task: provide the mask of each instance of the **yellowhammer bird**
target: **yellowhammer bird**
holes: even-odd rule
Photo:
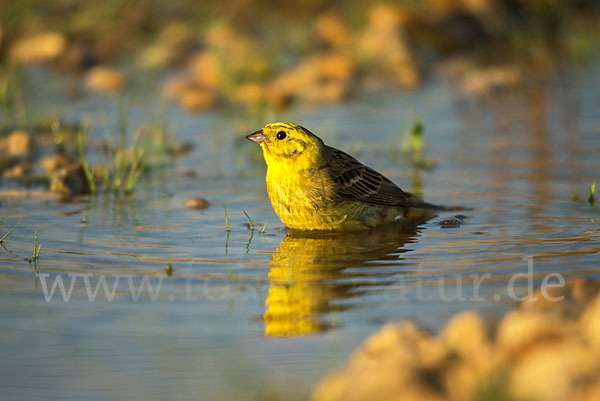
[[[396,222],[413,223],[427,220],[435,215],[432,209],[443,209],[425,202],[418,197],[402,190],[386,177],[361,163],[353,157],[335,148],[328,146],[318,137],[302,126],[288,123],[273,123],[245,137],[260,145],[268,168],[266,179],[268,193],[274,210],[285,225],[291,228],[305,230],[325,230],[352,231],[370,229],[377,226]]]

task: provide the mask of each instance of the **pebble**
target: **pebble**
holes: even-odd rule
[[[83,168],[81,164],[77,163],[78,164],[73,164],[60,170],[53,178],[51,182],[50,188],[52,192],[56,192],[67,198],[90,193],[90,188]]]
[[[17,157],[26,155],[30,153],[32,149],[32,140],[30,135],[24,131],[18,130],[12,132],[8,137],[6,142],[7,150],[8,155]]]
[[[52,155],[54,156],[49,156],[41,160],[41,165],[44,171],[49,172],[53,172],[65,167],[69,165],[69,159],[64,155]]]
[[[191,199],[185,202],[185,206],[191,209],[201,210],[206,209],[210,206],[210,202],[203,198],[194,198],[196,199]]]
[[[101,93],[117,92],[124,88],[125,83],[125,79],[121,73],[112,68],[104,66],[98,66],[89,70],[86,75],[86,85],[91,91]]]

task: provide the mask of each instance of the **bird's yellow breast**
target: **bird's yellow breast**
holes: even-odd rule
[[[358,201],[332,201],[330,194],[331,189],[327,184],[327,180],[322,178],[317,172],[313,171],[296,172],[292,175],[284,166],[269,166],[266,179],[268,192],[274,211],[286,226],[296,229],[307,230],[336,230],[345,231],[368,230],[376,226],[393,222],[406,211],[400,208],[366,204]]]
[[[275,212],[286,226],[298,229],[312,229],[331,230],[343,223],[348,217],[347,210],[340,210],[339,205],[327,201],[327,193],[328,189],[324,182],[317,177],[312,171],[290,171],[285,166],[277,165],[272,165],[268,167],[266,182],[269,196]]]

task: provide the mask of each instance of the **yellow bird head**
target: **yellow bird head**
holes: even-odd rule
[[[306,169],[316,165],[322,156],[325,146],[322,140],[305,128],[299,125],[288,123],[273,123],[245,137],[248,139],[259,144],[263,151],[263,155],[268,166],[283,168],[292,168],[298,170]]]

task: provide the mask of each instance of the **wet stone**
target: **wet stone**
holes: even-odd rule
[[[83,168],[81,164],[73,164],[73,165],[66,167],[59,171],[57,175],[52,179],[50,187],[51,191],[59,193],[64,197],[68,198],[79,195],[88,194],[90,193],[90,188]]]
[[[64,155],[55,155],[53,156],[49,156],[43,159],[41,162],[42,169],[47,172],[53,172],[65,167],[69,165],[69,159]]]
[[[196,199],[191,199],[186,202],[185,205],[186,207],[191,209],[202,210],[207,208],[210,206],[210,202],[203,198],[194,198]]]
[[[441,227],[442,228],[457,228],[461,226],[466,218],[466,216],[462,215],[457,215],[450,218],[446,219],[443,220],[438,223]]]
[[[29,154],[32,148],[32,143],[31,136],[27,132],[18,130],[11,133],[7,139],[6,146],[7,151],[8,155],[13,156],[23,156]]]

